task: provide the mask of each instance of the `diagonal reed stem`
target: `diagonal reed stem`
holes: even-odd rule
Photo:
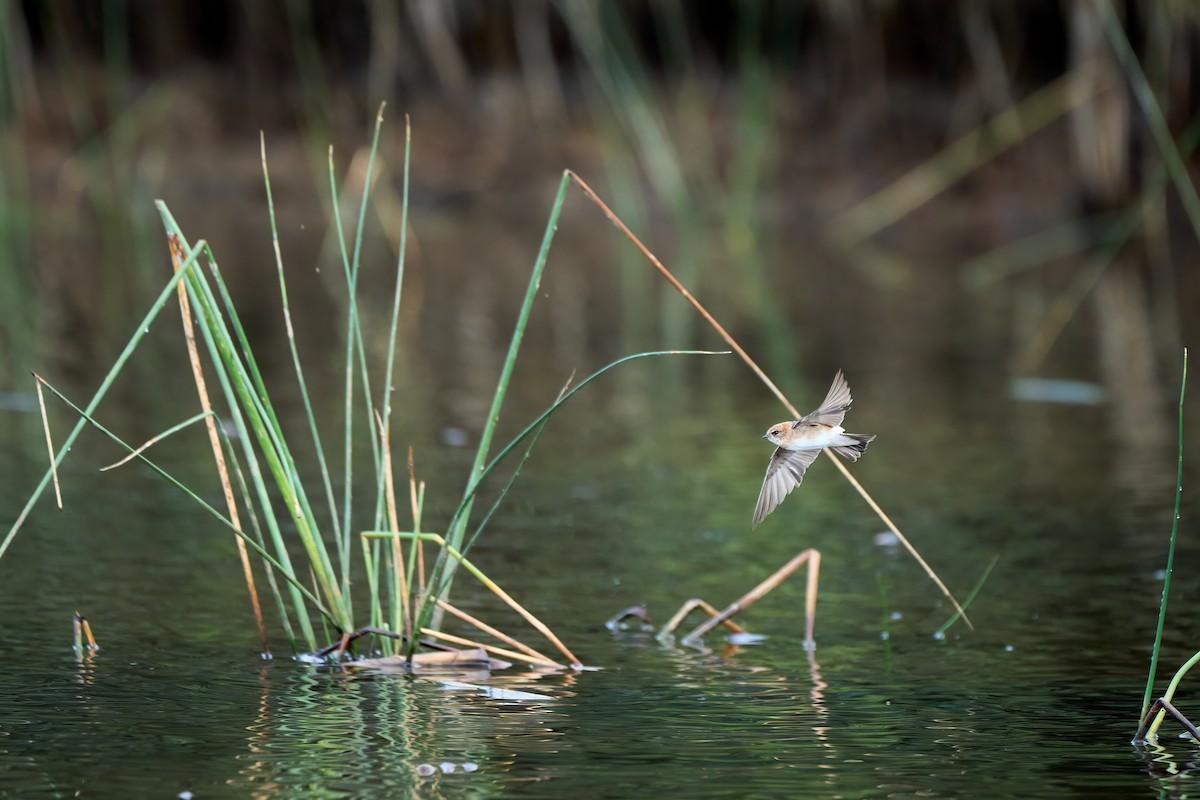
[[[434,601],[439,608],[501,641],[523,652],[527,656],[548,665],[560,666],[552,659],[531,647],[471,615],[436,597]]]
[[[568,170],[570,177],[591,201],[596,204],[613,225],[630,240],[659,272],[697,311],[703,318],[725,341],[769,390],[773,393],[795,418],[799,419],[802,415],[750,356],[704,307],[675,277],[662,263],[624,224],[580,176]],[[904,546],[951,603],[968,627],[973,630],[973,625],[962,607],[935,572],[878,504],[838,458],[827,448],[824,452],[869,506]]]

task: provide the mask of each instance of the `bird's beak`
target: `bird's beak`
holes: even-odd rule
[[[763,434],[761,438],[765,439],[769,439],[769,434]]]

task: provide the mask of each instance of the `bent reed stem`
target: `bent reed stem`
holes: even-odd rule
[[[722,338],[797,420],[802,416],[798,410],[750,356],[726,330],[619,218],[582,178],[571,170],[566,170],[571,179],[602,212],[617,229],[629,239],[658,271],[696,310],[702,317]],[[845,478],[903,545],[950,602],[967,626],[973,630],[973,625],[963,608],[936,573],[862,485],[827,447],[824,451]]]

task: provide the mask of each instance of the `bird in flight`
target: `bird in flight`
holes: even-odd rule
[[[777,446],[770,460],[754,514],[752,527],[756,528],[801,482],[806,471],[823,449],[828,448],[840,456],[856,462],[876,435],[847,433],[841,425],[846,412],[852,405],[852,396],[844,374],[839,370],[824,401],[819,408],[798,420],[782,422],[772,426],[762,437]]]

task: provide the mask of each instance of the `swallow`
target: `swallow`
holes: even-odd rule
[[[843,372],[839,370],[824,401],[818,409],[798,420],[782,422],[772,426],[762,437],[777,446],[770,460],[754,514],[752,528],[756,528],[801,482],[806,471],[823,449],[828,448],[840,456],[856,462],[876,435],[846,433],[841,424],[852,403],[851,393]]]

